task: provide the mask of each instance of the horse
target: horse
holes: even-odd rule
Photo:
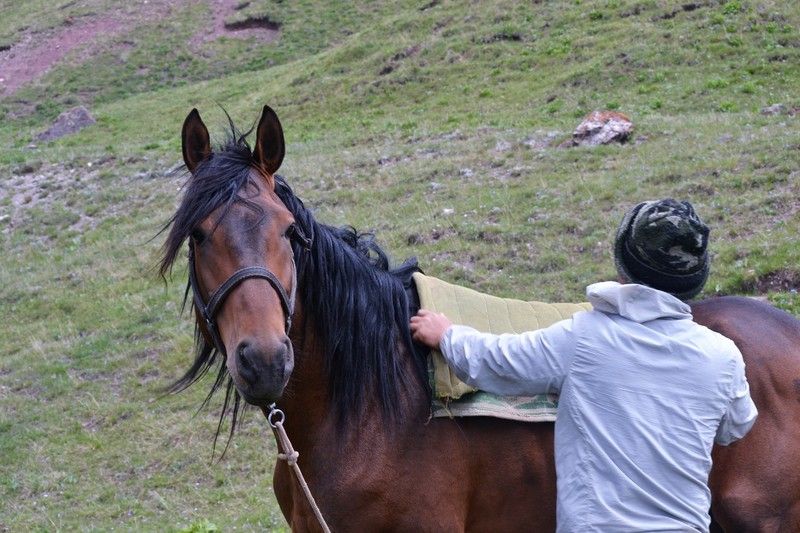
[[[189,173],[180,206],[161,231],[168,232],[160,260],[160,274],[166,278],[188,242],[188,280],[184,306],[191,292],[195,319],[195,362],[173,385],[173,391],[181,391],[215,368],[217,373],[206,401],[218,390],[225,388],[224,414],[232,405],[231,435],[240,411],[252,405],[269,415],[275,403],[285,417],[285,432],[299,454],[297,463],[331,531],[542,531],[555,531],[555,477],[552,422],[526,423],[487,417],[431,418],[431,400],[426,351],[410,339],[409,320],[420,305],[410,276],[421,269],[413,257],[394,268],[372,235],[319,223],[278,172],[285,153],[283,130],[276,112],[266,105],[257,124],[247,133],[239,132],[231,120],[228,141],[212,149],[208,130],[195,108],[188,114],[182,129],[183,158]],[[751,392],[761,414],[747,438],[727,447],[714,447],[711,476],[713,531],[800,531],[800,329],[800,321],[770,305],[743,297],[719,297],[692,303],[695,320],[732,339],[744,355]],[[320,531],[321,525],[286,461],[276,462],[273,490],[282,512],[293,532]],[[246,139],[256,130],[253,149]]]

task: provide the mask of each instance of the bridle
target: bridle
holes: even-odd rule
[[[188,257],[189,285],[193,292],[194,303],[205,322],[214,346],[223,357],[227,357],[225,348],[215,321],[215,316],[231,291],[246,279],[259,278],[267,280],[277,293],[284,313],[286,334],[288,335],[291,326],[295,303],[297,282],[297,275],[294,254],[292,252],[292,285],[290,295],[274,274],[269,269],[262,267],[245,267],[235,272],[222,283],[213,293],[208,303],[205,303],[198,286],[194,256],[194,243],[190,239]],[[272,427],[283,452],[277,456],[281,459],[286,460],[297,476],[298,480],[319,523],[325,533],[330,533],[330,529],[324,519],[297,464],[298,453],[293,449],[283,426],[284,414],[273,403],[270,407],[270,412],[266,413],[268,422]],[[300,243],[305,251],[311,248],[312,240],[295,230],[290,238]],[[279,420],[272,420],[278,414]]]
[[[297,274],[293,253],[292,257],[292,281],[291,292],[288,293],[273,272],[263,267],[245,267],[235,272],[222,283],[212,294],[210,299],[206,305],[201,293],[197,280],[194,256],[194,243],[190,240],[188,258],[189,284],[192,290],[194,302],[206,325],[214,346],[225,357],[226,351],[217,326],[215,320],[216,315],[227,297],[239,284],[248,279],[260,278],[268,281],[279,297],[284,315],[286,335],[290,331],[295,304],[297,280]],[[310,241],[303,236],[297,234],[296,238],[301,240],[306,248],[310,247]]]

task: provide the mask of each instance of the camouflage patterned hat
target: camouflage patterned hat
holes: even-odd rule
[[[617,271],[626,282],[646,285],[672,294],[682,300],[689,300],[701,291],[707,279],[709,270],[708,239],[710,230],[697,215],[688,201],[678,202],[672,199],[640,203],[623,218],[616,235],[614,257]]]

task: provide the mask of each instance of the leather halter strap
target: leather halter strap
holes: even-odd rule
[[[226,351],[214,318],[227,297],[239,284],[248,279],[259,278],[267,280],[276,292],[280,300],[285,319],[285,328],[288,335],[291,326],[292,316],[294,308],[296,281],[296,272],[293,258],[292,261],[293,279],[292,296],[290,297],[276,276],[268,269],[261,267],[248,267],[238,270],[233,274],[215,290],[207,304],[204,301],[197,282],[193,246],[190,246],[189,257],[189,283],[192,289],[195,304],[206,323],[207,329],[217,350],[225,357]]]

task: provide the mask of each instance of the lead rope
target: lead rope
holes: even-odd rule
[[[330,530],[325,521],[318,506],[315,501],[297,463],[299,453],[294,450],[283,426],[283,422],[285,419],[285,414],[273,404],[270,405],[270,410],[267,419],[283,452],[278,454],[278,458],[282,460],[286,460],[288,465],[294,470],[300,485],[322,529],[326,533],[330,533]],[[278,416],[279,420],[273,421],[274,415]]]

